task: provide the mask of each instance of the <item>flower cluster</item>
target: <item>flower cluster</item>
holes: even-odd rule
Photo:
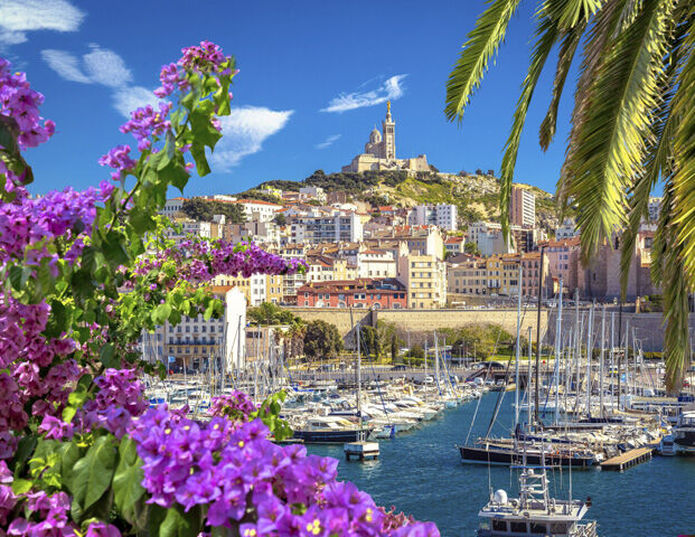
[[[36,304],[23,304],[10,296],[0,296],[0,368],[10,370],[0,374],[0,407],[4,409],[0,417],[0,458],[6,458],[8,450],[3,448],[14,442],[9,432],[22,430],[28,422],[27,403],[34,416],[58,415],[66,403],[71,387],[82,371],[73,360],[65,359],[74,350],[74,341],[69,338],[47,338],[43,335],[51,308],[44,302]]]
[[[119,438],[123,436],[130,424],[133,417],[141,415],[146,409],[148,405],[143,396],[143,387],[139,380],[137,371],[132,369],[119,369],[107,368],[102,376],[98,377],[94,381],[98,389],[95,399],[86,402],[83,408],[83,421],[86,428],[102,427],[109,431]]]
[[[292,445],[281,447],[268,440],[269,430],[259,419],[241,423],[214,416],[206,425],[171,413],[163,406],[148,410],[134,422],[130,432],[143,463],[144,476],[143,485],[150,495],[150,502],[167,508],[179,503],[186,511],[198,505],[207,506],[206,523],[212,527],[232,527],[240,523],[240,534],[247,536],[343,535],[366,536],[389,535],[439,535],[431,525],[422,525],[403,518],[403,526],[394,527],[398,518],[388,516],[376,506],[371,497],[351,484],[336,481],[338,460],[306,454],[304,446]]]
[[[10,63],[4,59],[0,57],[0,114],[12,118],[17,124],[19,131],[17,138],[18,145],[22,149],[34,147],[48,140],[55,133],[55,124],[50,120],[45,120],[40,116],[38,108],[43,102],[44,96],[31,88],[24,73],[11,73]]]
[[[224,416],[239,420],[243,420],[257,410],[253,401],[246,393],[239,391],[235,391],[231,394],[218,396],[212,399],[211,405],[208,411],[210,415],[220,417]]]
[[[43,258],[50,258],[50,265],[54,266],[60,257],[57,252],[49,251],[49,245],[58,239],[68,246],[62,257],[72,263],[80,255],[84,247],[84,240],[91,235],[93,222],[96,216],[96,205],[109,199],[115,187],[103,180],[98,189],[92,187],[80,192],[67,187],[63,192],[53,191],[39,198],[34,199],[26,197],[19,199],[14,203],[5,203],[0,206],[0,267],[10,260],[21,261],[30,266],[38,266]]]
[[[98,161],[100,165],[112,168],[117,171],[112,172],[111,176],[113,180],[117,181],[123,178],[124,174],[133,171],[137,163],[136,161],[130,158],[129,154],[131,150],[130,146],[126,145],[118,145],[110,150],[107,154],[102,156]]]
[[[66,493],[60,492],[50,495],[43,491],[28,493],[22,497],[25,501],[24,517],[18,517],[13,519],[8,528],[6,534],[11,537],[120,537],[120,531],[113,525],[98,521],[89,523],[86,533],[80,532],[78,527],[71,521],[69,515],[71,504],[71,499]],[[0,486],[0,517],[3,510],[2,490]],[[14,505],[19,498],[13,496],[8,503]]]
[[[160,74],[161,87],[154,91],[156,96],[162,98],[172,94],[175,90],[184,91],[189,89],[190,85],[186,77],[188,71],[201,75],[213,73],[224,74],[235,74],[239,71],[230,72],[226,66],[231,62],[231,58],[224,55],[220,46],[208,41],[203,41],[198,45],[182,48],[182,57],[175,63],[171,63],[162,67]]]
[[[173,103],[165,102],[159,102],[159,110],[155,110],[151,105],[139,108],[131,113],[131,119],[120,127],[120,131],[124,133],[132,133],[138,142],[138,150],[143,151],[152,148],[152,142],[151,138],[161,136],[171,128],[171,123],[167,118]]]
[[[234,276],[241,275],[247,278],[255,274],[281,275],[295,273],[307,267],[303,260],[293,259],[288,260],[280,256],[269,253],[252,243],[231,243],[222,239],[212,241],[198,240],[185,240],[179,246],[162,250],[157,256],[143,259],[136,264],[135,274],[143,275],[160,268],[167,262],[174,262],[177,267],[177,278],[193,282],[207,282],[219,274]]]

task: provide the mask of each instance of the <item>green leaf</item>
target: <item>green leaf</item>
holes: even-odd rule
[[[26,286],[28,280],[32,273],[32,269],[28,266],[12,265],[9,270],[9,276],[10,282],[13,288],[18,291],[22,291]]]
[[[9,464],[10,469],[19,474],[20,474],[25,464],[29,459],[31,455],[34,451],[37,445],[37,435],[31,434],[20,438],[10,466]]]
[[[65,442],[60,445],[57,450],[60,458],[60,473],[63,483],[66,484],[71,480],[73,469],[76,462],[81,458],[81,450],[73,440],[69,442]]]
[[[72,406],[67,406],[63,409],[62,414],[62,420],[66,423],[71,423],[78,409]]]
[[[130,260],[125,245],[125,237],[120,233],[114,230],[110,230],[107,234],[103,246],[103,253],[106,260],[109,264],[115,267],[128,264]]]
[[[500,45],[504,38],[509,21],[519,5],[520,0],[494,0],[478,19],[475,27],[468,35],[468,40],[464,45],[459,60],[450,75],[447,86],[445,115],[450,122],[457,118],[462,121],[464,109],[467,105],[474,91],[479,85],[488,66],[489,61],[494,58]]]
[[[100,360],[103,366],[107,368],[118,368],[120,365],[120,360],[114,357],[115,349],[112,343],[106,343],[101,347],[100,354]]]
[[[97,438],[94,444],[88,449],[86,454],[75,463],[70,481],[69,487],[74,499],[82,509],[86,510],[96,502],[110,486],[117,462],[117,453],[113,443],[113,437],[109,435]]]
[[[137,454],[135,443],[130,437],[125,436],[122,440],[119,449],[119,463],[113,477],[114,502],[120,513],[130,524],[135,524],[141,517],[142,513],[145,508],[143,498],[145,490],[141,485],[144,475],[141,465],[142,463]]]
[[[164,323],[169,317],[171,313],[172,309],[170,305],[166,303],[157,306],[153,311],[151,315],[152,319],[155,324],[160,325]]]
[[[200,506],[196,506],[185,514],[181,506],[177,505],[167,510],[166,516],[160,525],[157,537],[196,537],[202,529],[202,515]]]
[[[14,479],[11,486],[12,487],[12,491],[15,495],[19,495],[27,493],[32,487],[34,483],[30,480],[24,479]]]

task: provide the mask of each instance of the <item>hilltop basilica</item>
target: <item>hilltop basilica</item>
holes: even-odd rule
[[[414,158],[400,159],[396,157],[395,140],[395,125],[391,113],[391,104],[388,100],[386,116],[382,123],[382,133],[378,131],[376,127],[372,131],[366,144],[364,153],[356,156],[349,165],[342,167],[342,172],[362,172],[372,170],[380,171],[385,170],[430,171],[425,154]]]

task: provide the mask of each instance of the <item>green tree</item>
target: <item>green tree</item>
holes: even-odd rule
[[[582,49],[566,156],[557,187],[560,206],[575,205],[584,261],[590,261],[601,244],[620,229],[623,258],[621,269],[623,297],[640,221],[647,213],[650,193],[661,183],[663,198],[652,254],[652,279],[663,288],[665,325],[664,348],[666,356],[668,389],[678,390],[690,358],[688,327],[688,295],[695,286],[695,98],[695,12],[692,0],[655,0],[640,2],[621,0],[550,0],[537,3],[535,43],[502,158],[500,207],[503,230],[509,232],[509,203],[516,159],[529,105],[544,67],[554,49],[558,51],[550,105],[539,130],[540,145],[545,151],[555,135],[558,108],[569,69],[578,51]],[[445,113],[448,119],[461,121],[465,109],[505,36],[509,22],[521,1],[517,0],[492,0],[470,33],[447,84]]]
[[[295,315],[290,311],[272,303],[264,302],[258,306],[247,308],[247,318],[252,322],[258,325],[264,326],[273,325],[300,325],[304,324],[303,320],[299,317]]]
[[[286,217],[283,213],[279,213],[274,216],[273,221],[276,225],[280,226],[284,226],[288,223]]]
[[[243,208],[239,204],[226,203],[219,200],[208,200],[201,198],[194,198],[183,201],[182,212],[193,220],[211,222],[215,214],[225,215],[227,223],[236,224],[243,223],[246,219]]]
[[[467,241],[464,245],[464,252],[471,255],[479,256],[482,254],[481,253],[477,244],[477,243],[471,241]]]
[[[321,320],[315,320],[307,324],[304,334],[304,342],[303,346],[304,352],[309,359],[336,357],[343,348],[343,342],[339,332],[336,326]]]

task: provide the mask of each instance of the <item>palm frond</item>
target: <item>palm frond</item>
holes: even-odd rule
[[[452,121],[456,118],[461,122],[464,110],[474,92],[478,88],[490,61],[496,54],[501,43],[504,39],[509,22],[521,0],[491,0],[488,7],[478,19],[475,27],[468,35],[468,39],[464,45],[457,63],[449,76],[447,85],[445,113],[448,120]]]
[[[673,181],[668,181],[665,190],[664,201],[657,232],[660,262],[664,315],[664,353],[666,365],[666,387],[669,392],[677,392],[680,388],[685,370],[690,360],[689,315],[688,297],[690,288],[683,263],[684,255],[683,248],[677,239],[677,225],[673,220],[675,201]]]
[[[659,78],[668,39],[669,17],[676,3],[672,0],[655,1],[645,5],[632,24],[624,30],[605,52],[587,96],[590,100],[578,129],[577,142],[565,171],[567,175],[561,178],[567,193],[581,209],[578,218],[578,226],[581,232],[583,259],[588,260],[606,237],[626,223],[625,215],[627,206],[626,192],[646,154],[645,138],[650,125],[650,114],[658,102]]]
[[[521,136],[527,113],[536,85],[549,55],[560,34],[556,24],[541,9],[538,14],[539,21],[536,33],[538,38],[532,54],[528,73],[522,85],[522,90],[514,113],[512,128],[506,143],[502,163],[500,178],[500,207],[502,231],[506,239],[509,235],[509,206],[515,167]]]
[[[568,31],[563,40],[558,56],[555,78],[554,78],[552,95],[548,110],[539,130],[539,140],[541,148],[546,151],[555,135],[558,109],[564,86],[568,72],[572,63],[582,36],[588,24],[585,20]]]
[[[672,106],[673,98],[679,88],[678,76],[683,66],[683,49],[682,45],[685,35],[682,28],[678,29],[674,26],[669,47],[669,57],[665,63],[667,67],[660,78],[659,89],[660,100],[657,108],[652,115],[652,124],[645,140],[646,150],[646,159],[631,190],[629,205],[628,223],[623,233],[621,259],[621,294],[625,296],[629,274],[631,259],[642,219],[648,215],[648,206],[651,193],[661,177],[666,182],[674,173],[671,142],[677,122]],[[657,278],[662,273],[659,269]]]
[[[684,255],[684,266],[690,281],[695,281],[695,105],[695,36],[695,14],[690,21],[687,40],[684,44],[684,51],[687,55],[687,60],[679,74],[678,90],[673,100],[673,113],[680,119],[673,137],[673,156],[676,170],[673,177],[674,193],[674,210],[675,222],[678,228],[678,242],[683,247]]]
[[[567,206],[569,198],[564,178],[570,175],[570,166],[574,152],[577,147],[580,128],[584,123],[584,118],[589,107],[591,90],[594,79],[604,53],[609,45],[609,37],[618,20],[617,14],[622,7],[619,0],[606,4],[599,10],[590,26],[586,43],[583,49],[580,70],[580,75],[575,90],[575,102],[572,113],[571,126],[566,155],[556,187],[556,198],[563,212]]]

